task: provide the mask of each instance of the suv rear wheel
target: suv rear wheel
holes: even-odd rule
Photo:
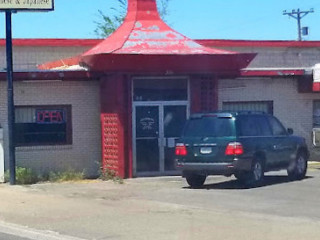
[[[250,186],[258,186],[263,182],[264,176],[264,165],[262,160],[260,159],[256,159],[252,162],[252,166],[251,171],[247,174],[249,174],[246,183],[247,184]]]
[[[304,178],[306,174],[307,168],[307,157],[305,153],[303,152],[299,152],[296,157],[295,161],[292,162],[289,166],[287,170],[288,175],[291,180],[300,180]]]
[[[243,171],[239,171],[234,174],[234,175],[238,181],[242,182],[243,183],[247,180],[248,176],[248,172]]]
[[[204,183],[206,179],[206,176],[204,175],[195,174],[191,174],[186,176],[186,180],[190,187],[193,188],[200,188]]]

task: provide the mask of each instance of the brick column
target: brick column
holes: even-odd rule
[[[101,108],[102,143],[102,165],[103,169],[108,169],[114,171],[117,176],[124,178],[130,176],[128,169],[129,165],[128,146],[128,135],[129,123],[131,122],[131,118],[128,114],[128,97],[129,93],[128,82],[125,76],[119,74],[102,78],[100,84]]]
[[[191,113],[204,112],[208,112],[218,110],[218,80],[213,76],[192,76],[191,79],[190,83],[191,93]]]

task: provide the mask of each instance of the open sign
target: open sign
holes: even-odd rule
[[[46,110],[40,109],[42,110],[36,110],[36,122],[39,124],[60,124],[65,123],[65,114],[64,110]]]

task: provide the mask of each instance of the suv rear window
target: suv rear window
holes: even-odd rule
[[[201,118],[192,118],[188,120],[185,127],[183,132],[183,136],[190,137],[224,137],[235,136],[234,124],[234,120],[231,118],[208,117],[203,117]]]

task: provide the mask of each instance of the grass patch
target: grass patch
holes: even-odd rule
[[[100,179],[104,181],[108,181],[111,180],[120,184],[123,184],[124,182],[124,180],[120,177],[117,175],[115,171],[107,168],[102,168],[101,166],[100,171]]]
[[[46,181],[53,182],[54,182],[77,181],[82,180],[86,177],[85,176],[83,172],[77,172],[73,170],[69,170],[64,172],[50,172],[49,174],[45,175],[37,175],[31,168],[16,167],[16,184],[21,185],[33,184]],[[10,174],[8,169],[5,173],[5,182],[9,182],[10,180]]]
[[[83,172],[77,172],[73,170],[68,170],[70,171],[60,172],[54,173],[56,172],[50,172],[48,176],[48,181],[51,182],[59,182],[72,181],[76,181],[83,180],[85,177]]]

